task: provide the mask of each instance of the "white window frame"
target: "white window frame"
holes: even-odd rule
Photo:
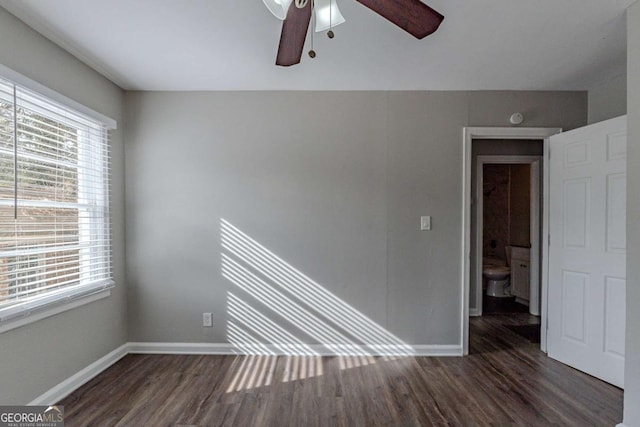
[[[71,287],[48,293],[39,298],[12,305],[0,310],[0,333],[26,325],[57,314],[110,296],[110,289],[115,285],[112,280],[100,282],[94,286]],[[0,65],[0,77],[9,80],[22,87],[60,104],[64,107],[74,111],[104,125],[106,131],[118,128],[116,121],[44,86],[1,64]],[[89,233],[109,233],[109,228],[93,226]],[[59,121],[64,122],[64,118],[62,114]]]

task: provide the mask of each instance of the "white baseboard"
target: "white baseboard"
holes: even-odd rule
[[[408,356],[431,357],[462,356],[462,348],[458,345],[373,345],[369,346],[351,345],[321,345],[317,344],[301,345],[238,345],[226,343],[168,343],[146,342],[129,342],[119,347],[34,399],[28,405],[54,405],[128,354],[161,354],[224,355],[245,355],[260,354],[283,355],[352,356],[364,355],[375,356]]]
[[[233,351],[234,346],[230,344],[220,343],[173,343],[151,342],[129,342],[128,347],[129,353],[138,354],[190,354],[231,355],[239,353]]]
[[[470,308],[469,311],[469,316],[472,317],[478,317],[482,315],[481,310],[477,308]]]
[[[458,345],[372,345],[368,346],[354,345],[322,345],[318,344],[300,345],[293,345],[289,344],[279,345],[270,344],[266,345],[215,343],[165,343],[143,342],[130,342],[128,352],[138,354],[201,354],[224,355],[260,354],[283,355],[309,355],[332,356],[366,355],[375,356],[462,356],[462,348]]]
[[[66,397],[71,393],[128,354],[128,344],[124,344],[91,364],[47,391],[33,400],[29,405],[54,405]]]

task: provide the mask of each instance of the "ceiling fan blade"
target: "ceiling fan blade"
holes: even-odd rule
[[[433,33],[437,30],[444,18],[445,17],[419,0],[357,0],[357,1],[380,15],[411,34],[417,38],[421,39]]]
[[[299,63],[301,58],[308,29],[311,18],[312,8],[312,1],[308,0],[306,5],[302,8],[298,8],[295,1],[291,3],[286,18],[283,22],[282,30],[276,62],[276,65],[283,66],[291,66]]]

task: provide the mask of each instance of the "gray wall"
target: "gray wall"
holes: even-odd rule
[[[588,95],[588,123],[590,124],[599,122],[626,114],[627,108],[627,75],[623,74],[601,84],[589,90]]]
[[[305,342],[323,342],[315,336],[309,336],[261,298],[255,298],[221,276],[221,256],[229,251],[221,246],[221,219],[227,220],[290,265],[284,274],[292,276],[291,266],[306,276],[303,289],[322,287],[409,344],[460,344],[460,323],[462,132],[463,126],[506,126],[513,111],[524,112],[527,126],[577,128],[587,121],[587,92],[303,92],[126,93],[126,147],[127,264],[130,340],[135,341],[202,342],[227,342],[228,291],[273,320],[274,327],[287,329]],[[287,298],[295,307],[312,310],[332,330],[350,329],[350,322],[331,323],[335,301],[307,298],[295,292]],[[419,232],[419,216],[433,216],[433,231]],[[214,329],[201,328],[201,312],[213,311]],[[281,285],[255,270],[269,292]],[[270,257],[269,265],[281,262]]]
[[[109,298],[0,334],[0,404],[12,404],[28,402],[122,344],[126,341],[126,311],[124,283],[124,215],[123,190],[124,186],[122,130],[114,132],[112,150],[113,176],[113,223],[114,263],[116,286]],[[0,7],[0,63],[62,94],[121,122],[123,94],[119,88],[25,25]]]
[[[624,422],[627,427],[640,427],[640,311],[637,305],[640,300],[640,266],[638,262],[638,256],[640,252],[640,2],[636,2],[628,10],[627,18],[628,38],[628,153],[627,234],[627,299],[626,348]]]

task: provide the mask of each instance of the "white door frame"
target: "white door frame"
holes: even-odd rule
[[[461,346],[463,350],[463,355],[467,355],[469,351],[469,303],[471,248],[470,238],[471,206],[473,191],[471,184],[472,168],[472,144],[474,139],[535,139],[544,140],[543,157],[543,212],[542,219],[543,239],[547,240],[548,232],[549,163],[549,138],[553,135],[563,132],[561,128],[512,128],[490,127],[464,127],[463,132],[463,160],[462,177],[463,181],[462,202],[463,209],[462,216],[462,240],[461,263],[462,267],[461,278]],[[541,320],[541,350],[546,352],[547,294],[548,264],[548,245],[544,242],[541,263],[542,267],[541,282],[542,301]]]
[[[476,243],[475,260],[470,260],[476,264],[475,277],[471,278],[471,283],[475,283],[476,291],[476,309],[469,316],[482,316],[483,288],[482,284],[483,234],[483,165],[488,164],[529,164],[531,168],[530,193],[530,281],[531,285],[529,298],[530,310],[532,314],[539,315],[540,279],[539,280],[540,240],[540,165],[543,156],[535,155],[481,155],[477,157],[476,170],[476,188],[474,193],[476,202]]]

